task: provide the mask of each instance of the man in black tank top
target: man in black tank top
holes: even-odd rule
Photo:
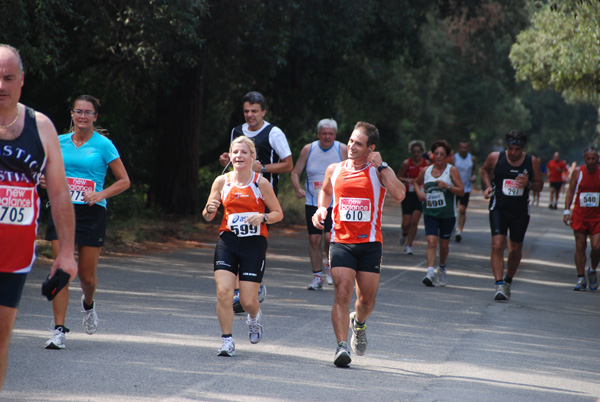
[[[522,254],[522,245],[529,221],[529,190],[541,191],[543,182],[540,171],[540,160],[535,157],[524,152],[524,147],[527,141],[527,135],[517,130],[511,130],[506,135],[507,147],[506,151],[490,153],[480,171],[482,181],[484,189],[484,197],[491,200],[489,207],[490,213],[489,218],[492,235],[491,265],[495,280],[496,289],[494,300],[504,303],[510,299],[510,287],[514,276],[519,266]],[[506,247],[506,236],[510,232],[508,246],[509,251],[506,274],[504,274],[504,251]]]
[[[52,211],[54,219],[58,221],[58,230],[60,238],[59,253],[51,268],[51,275],[60,267],[73,279],[78,271],[74,256],[74,215],[56,130],[48,117],[27,107],[19,102],[24,79],[23,65],[18,50],[8,45],[0,44],[0,165],[0,197],[2,206],[0,210],[0,390],[1,390],[7,367],[9,343],[26,277],[35,259],[35,241],[39,208],[39,197],[36,189],[43,172],[46,177],[48,194],[53,206]]]

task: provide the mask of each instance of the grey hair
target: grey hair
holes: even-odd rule
[[[588,152],[592,152],[598,154],[598,150],[597,150],[596,146],[592,145],[589,145],[589,146],[585,148],[583,153],[584,155]]]
[[[6,44],[0,44],[0,48],[4,48],[7,49],[13,53],[14,53],[18,60],[19,68],[20,69],[20,73],[22,73],[24,72],[24,68],[22,59],[20,53],[17,49],[10,45]]]
[[[424,141],[420,140],[412,140],[408,145],[408,150],[410,153],[415,146],[420,146],[423,152],[425,152],[425,145]]]
[[[318,132],[323,128],[333,128],[336,132],[336,134],[338,129],[337,122],[333,119],[324,119],[320,120],[317,126],[317,132]]]

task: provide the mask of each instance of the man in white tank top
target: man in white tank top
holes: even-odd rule
[[[347,159],[347,146],[335,140],[337,132],[337,122],[332,119],[322,119],[317,126],[317,132],[318,140],[308,144],[303,147],[291,175],[291,181],[296,191],[297,198],[305,198],[305,204],[306,222],[309,235],[309,254],[313,276],[312,282],[308,286],[308,290],[322,290],[323,283],[322,272],[323,265],[325,266],[327,283],[332,286],[333,282],[331,276],[329,262],[329,250],[331,223],[331,210],[328,215],[329,219],[326,223],[324,231],[314,227],[311,220],[318,207],[318,195],[322,185],[327,167],[331,164],[340,162]],[[300,186],[300,176],[304,170],[306,174],[305,189]],[[323,242],[323,250],[321,245]]]
[[[459,142],[459,152],[451,156],[450,164],[454,165],[459,171],[464,188],[465,195],[458,198],[458,213],[457,228],[455,234],[455,241],[459,243],[462,239],[462,231],[463,231],[466,219],[466,211],[469,201],[472,183],[476,180],[476,159],[469,151],[469,143],[466,139]]]

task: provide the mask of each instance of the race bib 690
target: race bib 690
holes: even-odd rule
[[[9,186],[0,186],[0,223],[4,224],[19,225],[28,225],[32,223],[35,215],[34,202],[34,188],[25,188]]]
[[[443,192],[439,191],[433,191],[426,194],[426,202],[427,208],[431,209],[432,208],[441,208],[446,206],[446,203],[445,198]]]
[[[236,236],[241,237],[257,236],[260,235],[260,226],[252,226],[245,222],[247,217],[254,215],[259,213],[257,212],[248,212],[244,213],[230,214],[228,217],[228,221],[227,225],[230,231],[234,233]]]
[[[369,199],[357,198],[340,198],[339,207],[339,213],[341,221],[354,222],[371,222],[371,203]]]

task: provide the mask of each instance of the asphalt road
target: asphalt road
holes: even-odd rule
[[[67,325],[70,329],[65,350],[44,350],[44,343],[50,337],[51,305],[40,296],[40,287],[49,267],[37,266],[28,278],[12,340],[8,372],[0,400],[5,401],[436,401],[595,401],[600,395],[600,354],[598,350],[600,330],[600,292],[572,292],[576,277],[572,261],[574,245],[572,232],[562,224],[562,211],[549,210],[546,203],[532,209],[532,220],[525,240],[523,262],[513,284],[511,302],[503,304],[493,302],[494,288],[489,261],[490,239],[485,200],[474,194],[468,212],[467,224],[462,243],[452,243],[448,264],[448,287],[427,288],[420,282],[426,270],[424,233],[420,228],[413,256],[405,256],[397,242],[400,232],[400,208],[388,200],[384,213],[384,258],[377,305],[368,322],[368,354],[354,357],[350,369],[337,369],[332,363],[336,343],[329,317],[334,292],[329,285],[321,293],[305,290],[311,279],[305,232],[272,228],[265,279],[269,291],[263,306],[264,339],[257,345],[249,344],[244,314],[236,316],[233,330],[237,354],[234,358],[216,357],[221,334],[215,314],[215,288],[212,272],[213,241],[197,248],[154,255],[100,259],[97,305],[100,323],[98,333],[86,336],[81,327],[79,282],[72,283]]]

